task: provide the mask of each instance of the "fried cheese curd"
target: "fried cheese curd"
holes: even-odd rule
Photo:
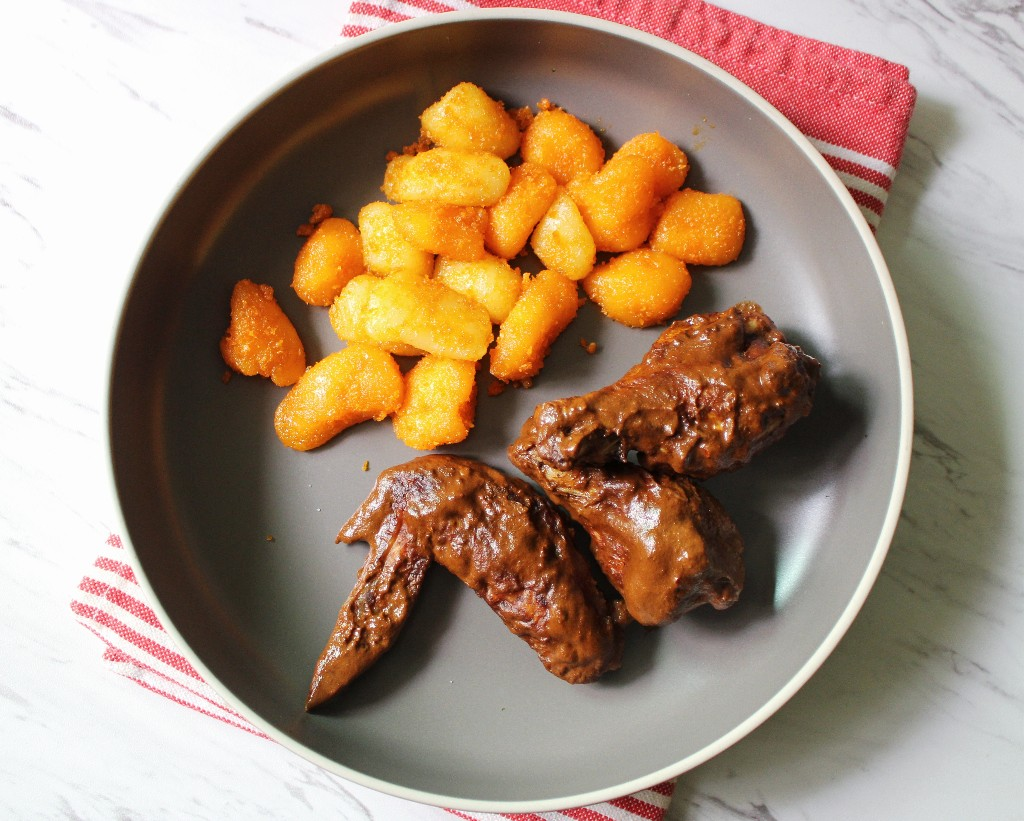
[[[688,263],[709,266],[720,266],[735,261],[742,249],[745,237],[745,219],[741,202],[729,194],[712,194],[689,189],[683,189],[669,196],[651,237],[651,247],[673,255]]]
[[[431,253],[413,244],[400,232],[394,218],[395,205],[385,202],[373,202],[361,207],[358,216],[358,228],[362,239],[364,267],[368,272],[382,276],[398,273],[408,273],[428,276],[432,270],[433,258]]]
[[[277,302],[271,286],[244,279],[237,282],[233,289],[230,301],[230,324],[220,342],[220,351],[225,362],[233,371],[250,376],[258,375],[269,378],[276,386],[290,386],[301,377],[306,368],[306,357],[304,347],[294,326]]]
[[[292,288],[306,304],[324,307],[329,306],[351,279],[364,271],[362,241],[357,227],[345,218],[329,217],[319,223],[300,249],[294,265]]]
[[[615,153],[612,159],[630,156],[640,157],[648,161],[653,166],[652,180],[655,195],[660,198],[667,196],[681,187],[687,178],[689,167],[689,160],[684,151],[657,132],[649,132],[639,134],[626,141]]]
[[[405,376],[405,393],[402,405],[393,413],[393,425],[396,436],[408,446],[421,450],[431,450],[444,445],[456,444],[465,440],[474,424],[477,391],[476,376],[477,363],[426,354]]]
[[[434,145],[463,150],[481,150],[505,159],[515,154],[520,146],[521,134],[516,120],[506,111],[503,103],[490,97],[483,89],[473,83],[463,82],[453,87],[436,102],[423,111],[420,118],[422,132]]]
[[[655,224],[657,199],[654,186],[655,166],[642,156],[628,155],[611,158],[597,173],[572,180],[567,188],[593,238],[597,251],[620,252],[633,250],[646,240]]]
[[[523,161],[538,165],[546,169],[559,185],[565,185],[579,176],[596,173],[605,161],[605,149],[600,139],[590,126],[572,114],[544,100],[538,105],[540,109],[523,134],[520,150]]]
[[[394,338],[381,340],[373,337],[367,327],[370,314],[371,299],[384,279],[370,274],[363,274],[352,279],[329,309],[329,320],[332,328],[340,340],[352,343],[365,343],[375,345],[390,353],[400,356],[419,356],[425,354],[423,350]]]
[[[556,197],[551,206],[538,223],[531,239],[531,248],[543,265],[574,281],[579,280],[589,274],[596,262],[597,248],[593,235],[586,223],[576,201],[563,189]]]
[[[489,222],[486,229],[485,240],[486,247],[494,254],[509,259],[514,258],[525,248],[536,225],[552,205],[559,191],[558,183],[548,170],[539,165],[525,161],[511,169],[509,184],[501,198],[489,210]]]
[[[586,294],[610,318],[631,327],[643,328],[663,323],[677,314],[691,287],[691,277],[685,263],[669,254],[646,247],[626,252],[596,267],[583,283]]]
[[[434,276],[436,280],[483,306],[488,313],[493,324],[500,325],[506,318],[521,294],[522,278],[518,269],[512,267],[506,259],[489,254],[480,260],[464,261],[440,256],[436,258]]]
[[[398,364],[390,354],[375,346],[362,343],[352,343],[341,350],[330,354],[309,368],[288,392],[275,411],[274,426],[279,439],[290,448],[305,451],[318,447],[353,425],[370,420],[382,421],[400,407],[404,394],[404,380]]]
[[[490,206],[499,200],[507,188],[510,177],[510,168],[502,158],[484,151],[451,149],[436,146],[412,155],[401,154],[393,158],[387,165],[382,190],[389,199],[396,202],[419,201],[433,201],[451,205],[472,206]]]
[[[365,329],[370,339],[379,344],[400,343],[434,355],[474,362],[482,359],[493,339],[492,326],[489,315],[483,306],[433,278],[394,275],[380,281],[369,296],[365,310]]]
[[[551,346],[576,316],[579,306],[579,301],[576,284],[557,272],[545,270],[534,276],[525,275],[522,295],[500,327],[499,335],[490,355],[490,372],[497,378],[505,382],[516,382],[534,378],[540,371]]]
[[[494,395],[507,383],[528,386],[541,372],[552,345],[577,316],[581,290],[610,319],[635,328],[671,321],[691,288],[691,265],[722,265],[736,258],[743,244],[743,208],[736,198],[684,188],[691,163],[683,149],[656,131],[636,134],[608,156],[600,135],[580,117],[546,99],[532,108],[511,109],[477,85],[462,81],[421,111],[419,139],[384,159],[381,186],[383,200],[363,204],[352,223],[320,204],[300,234],[307,237],[296,259],[291,287],[306,304],[327,307],[330,325],[341,342],[358,353],[330,354],[283,403],[277,431],[287,445],[302,450],[318,446],[347,426],[365,420],[392,417],[397,436],[412,448],[428,449],[464,440],[473,426],[477,381],[486,357]],[[274,308],[250,295],[251,308],[232,308],[232,325],[222,345],[226,362],[238,371],[266,373],[279,384],[294,384],[306,368],[295,328],[286,334]],[[522,273],[519,257],[539,262],[540,273]],[[416,358],[396,372],[395,357]],[[281,363],[285,347],[293,352],[287,368]],[[342,373],[348,368],[363,368],[359,374]]]
[[[478,206],[462,206],[433,201],[412,201],[396,204],[391,212],[394,224],[400,234],[415,247],[432,255],[441,255],[460,260],[477,260],[485,255],[484,240],[488,217],[486,210]]]

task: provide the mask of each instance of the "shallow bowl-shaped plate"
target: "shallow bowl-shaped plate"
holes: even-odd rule
[[[744,736],[790,697],[831,651],[858,610],[882,563],[901,502],[909,456],[910,380],[904,333],[890,280],[870,232],[839,180],[788,122],[748,89],[694,55],[631,30],[571,15],[505,12],[455,14],[401,25],[348,42],[284,82],[226,132],[175,192],[140,256],[113,350],[109,402],[111,464],[128,543],[158,612],[199,669],[248,718],[282,743],[346,778],[404,797],[454,807],[490,810],[538,810],[585,804],[635,791],[695,766]],[[790,337],[824,362],[824,378],[813,414],[745,469],[708,483],[735,518],[747,542],[748,587],[730,612],[698,611],[659,631],[629,630],[623,669],[592,685],[571,686],[553,677],[470,591],[436,567],[398,645],[327,710],[308,716],[302,708],[312,669],[365,554],[365,546],[335,546],[335,533],[369,490],[379,470],[418,455],[396,441],[388,423],[361,425],[311,453],[290,452],[273,435],[272,413],[285,392],[260,378],[223,380],[217,341],[226,328],[231,285],[245,276],[272,285],[315,359],[340,347],[322,310],[302,305],[289,287],[299,225],[320,201],[353,220],[360,206],[379,197],[386,153],[416,140],[420,110],[463,79],[476,82],[513,107],[553,100],[593,125],[611,149],[636,133],[657,130],[690,152],[692,187],[733,193],[743,199],[751,227],[743,257],[729,268],[694,270],[695,285],[683,313],[718,310],[744,299],[759,301]],[[555,347],[534,389],[480,397],[476,430],[456,451],[511,471],[503,451],[537,402],[610,383],[640,358],[658,333],[617,326],[588,305]],[[595,356],[581,349],[580,337],[599,343]]]

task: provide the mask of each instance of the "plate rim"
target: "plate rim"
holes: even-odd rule
[[[106,346],[103,441],[106,469],[104,479],[115,505],[113,522],[148,602],[177,648],[225,702],[254,726],[284,748],[334,774],[355,783],[401,799],[446,808],[490,813],[542,812],[596,804],[632,794],[677,777],[723,752],[751,733],[793,697],[824,663],[853,623],[877,579],[893,539],[906,492],[911,459],[913,431],[913,383],[908,337],[891,275],[871,227],[842,180],[805,135],[760,94],[707,59],[661,37],[621,24],[579,13],[520,8],[458,10],[425,15],[385,25],[322,50],[268,85],[208,140],[158,206],[130,263],[129,275],[121,293],[118,313]],[[407,787],[353,770],[299,743],[257,714],[233,694],[195,654],[168,615],[145,573],[124,519],[113,456],[114,434],[111,423],[115,368],[126,311],[142,263],[168,214],[192,179],[223,143],[266,103],[317,68],[349,52],[420,29],[437,28],[483,20],[553,23],[586,28],[629,39],[688,63],[732,89],[774,123],[813,165],[847,212],[867,252],[880,287],[892,333],[899,376],[899,444],[888,505],[869,563],[838,619],[815,650],[783,687],[736,727],[694,753],[649,774],[579,794],[537,800],[495,800],[463,798]]]

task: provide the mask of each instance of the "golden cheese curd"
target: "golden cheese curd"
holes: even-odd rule
[[[362,207],[358,214],[358,225],[362,240],[364,264],[367,270],[384,276],[397,273],[429,276],[433,266],[433,255],[409,242],[399,231],[395,224],[392,204],[384,202],[373,202]]]
[[[567,186],[567,191],[577,206],[592,236],[598,251],[619,252],[630,250],[637,247],[646,241],[655,223],[657,201],[654,186],[655,169],[651,163],[641,157],[626,155],[609,162],[596,174],[577,178]]]
[[[393,415],[393,426],[397,438],[410,447],[421,450],[427,450],[464,441],[473,427],[476,407],[477,388],[476,379],[477,363],[428,355],[420,359],[405,377],[405,395],[401,406]]]
[[[493,253],[510,260],[521,253],[526,246],[534,229],[556,198],[559,188],[553,176],[543,167],[533,163],[525,162],[511,169],[509,185],[500,199],[489,209],[490,217],[485,236],[486,247]]]
[[[589,273],[596,261],[597,246],[577,204],[563,189],[557,196],[548,210],[538,223],[530,240],[531,249],[546,268],[555,270],[572,280],[580,280]]]
[[[663,198],[677,190],[684,184],[689,172],[689,159],[683,150],[657,132],[646,132],[634,136],[623,144],[614,154],[609,162],[625,156],[635,156],[647,160],[654,167],[653,180],[655,197]]]
[[[719,266],[734,262],[741,252],[745,237],[745,219],[741,202],[731,195],[706,193],[690,189],[684,189],[669,196],[650,238],[651,247],[673,255],[689,264]]]
[[[482,305],[450,288],[438,280],[405,275],[392,275],[382,280],[370,295],[364,311],[366,334],[382,346],[400,343],[433,354],[450,358],[477,361],[484,356],[493,338],[492,325],[488,312]]]
[[[353,276],[363,273],[364,269],[361,237],[357,228],[352,222],[343,218],[331,217],[322,221],[305,241],[296,258],[293,271],[292,288],[305,303],[316,306],[329,306]]]
[[[603,165],[605,158],[604,147],[600,139],[590,126],[565,110],[555,107],[542,107],[523,133],[520,150],[523,161],[539,165],[547,169],[560,185],[565,185],[578,176],[596,173]]]
[[[395,202],[404,202],[412,200],[427,200],[466,206],[491,206],[501,198],[509,183],[511,169],[503,159],[485,151],[469,151],[437,147],[411,155],[405,154],[397,155],[387,163],[382,190],[387,198]]]
[[[671,255],[648,248],[639,248],[619,255],[597,266],[582,282],[585,293],[609,318],[632,327],[647,327],[667,321],[678,312],[691,287],[691,278],[685,263]]]
[[[556,271],[544,270],[534,276],[524,275],[523,293],[499,329],[499,334],[490,356],[490,374],[504,382],[516,382],[532,378],[540,372],[552,344],[576,316],[579,308],[577,284]]]
[[[220,342],[220,351],[225,362],[233,371],[250,376],[258,375],[269,378],[278,386],[292,385],[301,377],[306,367],[305,350],[297,331],[277,302],[271,286],[244,279],[236,283],[231,293],[229,326]]]
[[[422,350],[396,340],[379,341],[372,338],[366,328],[367,310],[371,296],[384,279],[371,274],[361,274],[350,281],[335,300],[328,311],[329,321],[333,330],[342,341],[353,342],[372,343],[395,355],[402,356],[416,356],[424,354]]]
[[[322,445],[349,427],[368,420],[382,421],[400,407],[404,394],[404,379],[396,362],[390,354],[373,345],[352,343],[338,352],[334,352],[310,367],[288,392],[275,411],[274,420],[275,431],[283,444],[296,450],[306,451]]]
[[[483,306],[487,311],[492,323],[499,324],[505,319],[521,293],[522,277],[519,271],[511,266],[507,260],[493,255],[487,255],[482,260],[462,261],[440,256],[436,258],[434,273],[435,279]]]
[[[405,239],[418,248],[432,254],[440,254],[457,259],[468,260],[481,259],[485,254],[484,239],[488,218],[488,210],[477,206],[459,206],[431,201],[411,201],[396,204],[392,208],[392,216],[396,229]]]
[[[422,112],[420,118],[422,135],[436,145],[453,149],[486,151],[504,159],[516,154],[520,141],[520,130],[515,120],[506,110],[504,104],[488,95],[480,86],[469,82],[462,82],[453,87],[438,100]]]

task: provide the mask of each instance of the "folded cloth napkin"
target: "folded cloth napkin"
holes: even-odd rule
[[[267,737],[235,711],[208,685],[175,645],[146,601],[120,537],[112,533],[90,569],[80,583],[70,607],[80,622],[106,643],[103,659],[115,671],[149,690],[195,710],[257,735]]]
[[[342,35],[351,38],[393,22],[458,9],[501,7],[539,7],[580,13],[629,25],[667,39],[714,62],[765,97],[809,138],[845,183],[872,229],[877,227],[900,160],[916,95],[906,68],[877,57],[791,34],[697,0],[565,0],[494,2],[490,0],[382,0],[373,4],[357,0],[350,5]],[[112,534],[77,590],[71,606],[79,621],[107,644],[103,659],[117,672],[153,692],[252,734],[267,737],[222,700],[173,644],[140,589],[119,537]],[[662,820],[671,799],[675,783],[669,781],[630,796],[591,806],[551,813],[506,815],[447,810],[448,814],[473,821],[514,818],[538,821],[569,818],[597,821]]]
[[[432,13],[479,8],[541,8],[578,13],[624,24],[663,38],[706,58],[748,85],[782,112],[817,148],[846,185],[872,229],[876,230],[900,161],[916,96],[907,68],[875,56],[790,33],[697,0],[411,0],[353,0],[341,34],[350,38],[395,22]]]

